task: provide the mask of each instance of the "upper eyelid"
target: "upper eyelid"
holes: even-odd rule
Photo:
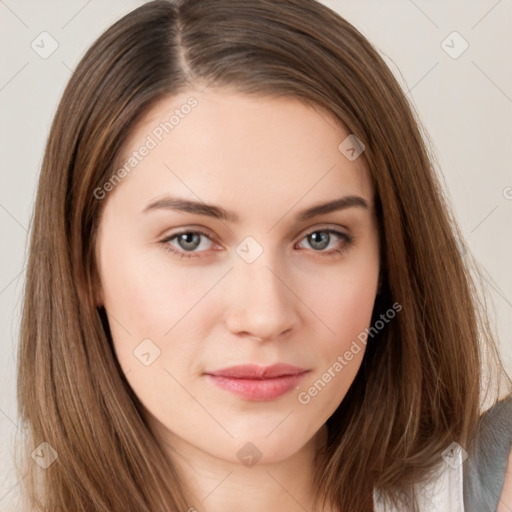
[[[217,241],[217,237],[208,233],[209,231],[207,228],[192,227],[188,228],[183,228],[164,237],[162,241],[169,241],[174,239],[182,234],[188,233],[192,233],[202,235],[200,236],[205,236],[213,242],[218,244],[221,243]],[[344,233],[343,231],[344,229],[348,230],[348,228],[339,226],[327,225],[321,225],[318,227],[314,227],[301,231],[301,236],[299,240],[300,241],[305,237],[315,232],[320,231],[335,231],[340,233],[340,235],[351,236],[350,233]]]

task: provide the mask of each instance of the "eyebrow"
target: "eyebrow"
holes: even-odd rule
[[[144,208],[143,213],[160,209],[166,209],[202,215],[235,223],[239,221],[239,217],[236,213],[228,211],[219,206],[174,197],[166,196],[150,203]],[[296,221],[305,221],[320,215],[353,207],[359,207],[365,209],[369,209],[367,201],[359,196],[353,195],[349,195],[328,202],[315,205],[296,214]]]

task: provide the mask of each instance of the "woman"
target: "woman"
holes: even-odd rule
[[[362,511],[375,510],[434,510],[437,505],[461,511],[499,496],[471,495],[483,466],[473,464],[490,432],[512,437],[510,401],[502,400],[481,423],[482,409],[512,391],[459,249],[460,234],[447,208],[415,118],[396,80],[369,42],[352,26],[329,9],[313,1],[158,0],[134,10],[108,29],[85,54],[66,88],[53,123],[42,168],[35,210],[22,323],[18,381],[20,414],[32,436],[27,447],[33,458],[26,484],[31,509],[59,511],[280,510]],[[504,468],[491,475],[499,490],[507,493]],[[502,465],[509,453],[495,443],[491,445]]]

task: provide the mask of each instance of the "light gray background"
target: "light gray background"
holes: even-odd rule
[[[411,99],[433,144],[455,212],[471,251],[487,272],[488,290],[496,311],[495,324],[506,365],[512,372],[512,274],[509,267],[512,257],[511,221],[512,217],[512,0],[447,1],[443,0],[325,0],[324,2],[354,24],[381,52]],[[37,179],[47,135],[57,104],[74,67],[89,45],[113,22],[144,2],[131,0],[44,0],[0,0],[0,98],[1,120],[0,145],[0,225],[1,229],[0,302],[1,331],[0,392],[0,510],[13,510],[17,487],[11,464],[12,440],[16,430],[15,367],[21,296],[24,278],[27,234]],[[30,47],[33,41],[42,46],[40,33],[47,31],[58,43],[58,49],[45,60]],[[457,58],[452,58],[445,50],[458,53],[463,42],[452,36],[442,43],[455,30],[470,46]]]

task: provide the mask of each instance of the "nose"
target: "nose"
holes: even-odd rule
[[[283,266],[279,266],[263,253],[257,260],[249,264],[244,261],[237,261],[233,270],[230,274],[227,286],[229,290],[226,294],[227,301],[225,311],[225,320],[228,330],[239,337],[256,337],[263,341],[278,339],[296,330],[300,322],[300,317],[298,309],[300,301],[295,291],[288,272],[283,270]]]

